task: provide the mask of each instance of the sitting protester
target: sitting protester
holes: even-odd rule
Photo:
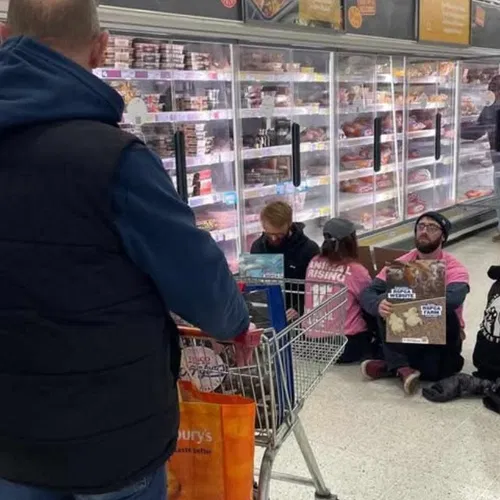
[[[344,333],[349,340],[338,363],[349,363],[358,362],[372,355],[372,342],[374,338],[373,331],[369,331],[359,302],[360,294],[371,282],[370,276],[365,267],[358,262],[358,247],[355,226],[349,221],[337,218],[333,218],[327,222],[323,229],[324,235],[324,242],[321,249],[321,255],[313,258],[307,270],[306,281],[306,309],[313,298],[313,294],[318,293],[314,286],[324,284],[328,285],[321,290],[322,296],[328,293],[335,293],[335,285],[339,284],[347,286],[347,301]]]
[[[281,201],[276,201],[265,206],[260,215],[263,233],[253,244],[251,248],[251,254],[284,254],[284,279],[289,280],[305,280],[308,265],[314,256],[318,255],[320,251],[319,246],[304,234],[304,224],[293,222],[293,210],[289,204]],[[288,312],[288,318],[292,319],[303,312],[303,286],[288,283],[287,288],[290,292],[286,294],[286,301]]]
[[[500,378],[500,266],[492,266],[488,271],[488,277],[494,281],[488,293],[487,302],[482,323],[478,332],[476,343],[473,356],[473,362],[478,371],[473,374],[480,378],[494,381]]]
[[[469,276],[465,267],[454,257],[442,249],[451,229],[451,223],[442,215],[436,212],[428,212],[417,219],[415,227],[415,242],[416,248],[397,260],[401,262],[410,262],[418,260],[443,260],[446,265],[446,345],[422,345],[385,343],[385,321],[392,313],[392,305],[387,299],[386,268],[382,270],[372,283],[361,295],[361,305],[367,313],[377,318],[383,346],[383,360],[367,360],[361,366],[364,376],[370,379],[378,379],[386,377],[398,377],[402,380],[405,393],[412,394],[418,386],[419,379],[433,381],[438,381],[461,371],[464,361],[461,355],[462,345],[462,334],[464,326],[463,313],[463,305],[469,290]]]

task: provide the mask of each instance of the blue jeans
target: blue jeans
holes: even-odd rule
[[[165,468],[163,467],[158,471],[134,484],[119,491],[104,494],[92,495],[79,495],[63,494],[42,489],[11,483],[0,479],[0,499],[3,500],[167,500]]]

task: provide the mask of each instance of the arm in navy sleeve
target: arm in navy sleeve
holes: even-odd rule
[[[470,290],[468,283],[455,282],[447,285],[446,290],[446,305],[449,310],[454,310],[463,305],[465,301],[466,297]]]
[[[381,301],[386,298],[386,293],[387,285],[385,281],[376,277],[372,282],[361,294],[360,299],[360,303],[363,310],[370,315],[374,317],[378,317],[379,315],[378,309]]]
[[[128,255],[136,265],[154,281],[164,301],[166,308],[217,339],[225,340],[234,338],[249,328],[249,316],[245,302],[230,271],[224,255],[210,234],[197,228],[193,212],[179,197],[160,160],[144,146],[135,144],[124,151],[113,186],[112,195],[115,223]]]
[[[488,113],[487,108],[483,108],[478,119],[476,123],[462,125],[460,134],[462,139],[475,141],[479,139],[489,132],[489,130],[495,125],[492,123],[488,123],[487,116]]]

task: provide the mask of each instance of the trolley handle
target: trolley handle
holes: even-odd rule
[[[378,173],[381,169],[381,146],[382,124],[382,117],[378,117],[374,119],[374,160],[373,164],[374,168],[374,172]]]
[[[247,347],[257,347],[261,344],[261,339],[264,333],[264,329],[256,329],[254,330],[250,330],[241,334],[235,338],[231,340],[225,341],[220,341],[218,342],[231,343],[239,343],[244,345]],[[194,327],[178,326],[181,337],[186,337],[204,339],[208,339],[218,341],[218,340],[206,334],[199,329]]]

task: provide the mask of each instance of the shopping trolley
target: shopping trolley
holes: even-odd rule
[[[256,424],[256,445],[265,448],[260,468],[255,474],[258,478],[253,497],[258,500],[269,500],[271,479],[315,487],[316,499],[337,499],[327,487],[299,417],[301,408],[328,368],[338,360],[347,342],[343,332],[347,299],[347,292],[345,286],[310,283],[306,288],[305,281],[265,279],[244,280],[247,289],[278,290],[288,311],[288,324],[280,331],[270,328],[258,331],[256,339],[251,333],[243,344],[236,342],[223,343],[182,328],[181,342],[183,353],[181,367],[181,378],[189,380],[203,391],[227,394],[237,394],[253,399],[257,405]],[[309,470],[310,478],[299,477],[280,473],[273,473],[273,465],[281,445],[292,433],[295,437]]]

